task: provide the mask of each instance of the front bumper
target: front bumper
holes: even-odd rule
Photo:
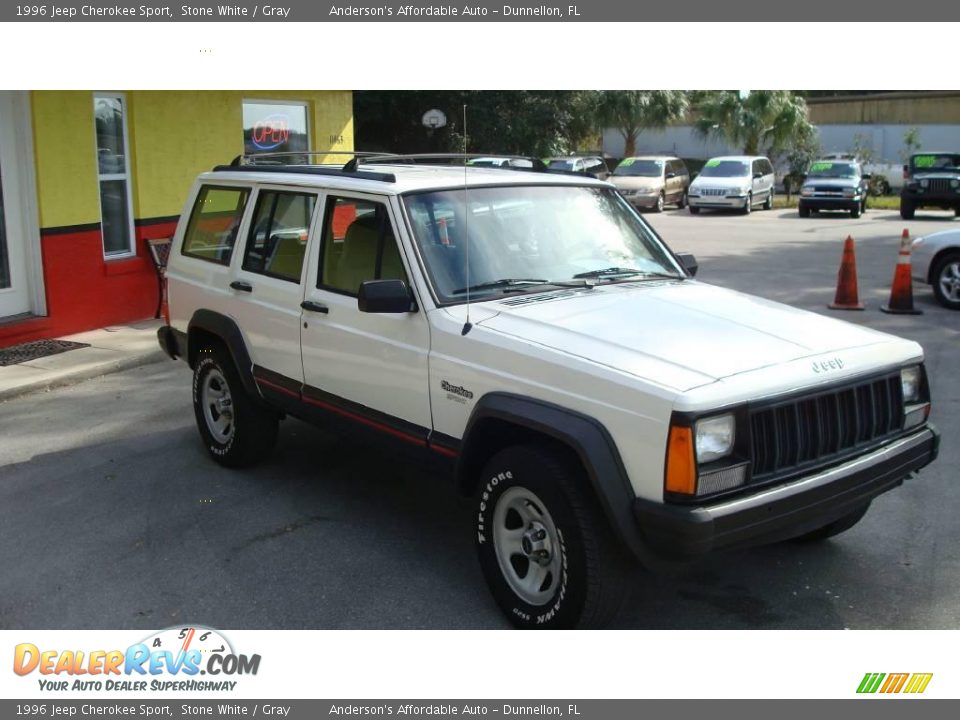
[[[920,192],[916,191],[902,190],[900,196],[902,204],[905,201],[915,207],[933,207],[945,209],[954,209],[960,207],[960,192],[952,191],[947,193],[926,191]]]
[[[853,198],[843,197],[814,197],[801,197],[799,201],[800,206],[806,208],[813,210],[840,210],[851,211],[857,209],[862,202],[862,198],[858,197]]]
[[[846,515],[879,495],[900,485],[903,480],[935,459],[939,449],[939,432],[929,423],[917,432],[894,441],[883,447],[842,464],[785,484],[762,489],[755,494],[704,506],[669,505],[637,498],[633,510],[645,542],[658,555],[671,560],[689,559],[719,550],[765,544],[798,536],[824,526]]]
[[[650,195],[642,194],[630,195],[622,194],[625,200],[635,207],[648,209],[654,207],[657,203],[659,193],[655,193]]]
[[[688,194],[687,200],[690,207],[705,208],[716,208],[743,209],[746,204],[746,196],[700,196]]]

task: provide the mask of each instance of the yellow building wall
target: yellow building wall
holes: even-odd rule
[[[32,93],[31,102],[34,137],[38,204],[41,228],[100,222],[100,218],[92,92],[80,91],[45,91]]]
[[[960,122],[960,92],[934,92],[928,93],[916,92],[878,96],[843,98],[813,99],[808,101],[810,121],[816,124],[896,124],[910,125],[931,124],[951,124]]]
[[[243,99],[300,101],[307,104],[313,150],[353,150],[352,91],[126,91],[127,119],[134,216],[139,219],[173,216],[181,212],[186,195],[197,174],[220,164],[226,164],[243,151],[242,105]],[[32,97],[38,192],[42,227],[95,223],[100,220],[93,113],[93,91],[35,91]],[[346,156],[327,156],[316,161],[346,161]]]

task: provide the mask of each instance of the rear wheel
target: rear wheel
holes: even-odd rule
[[[209,346],[201,349],[195,366],[193,385],[193,401],[197,426],[208,451],[216,462],[228,467],[241,467],[253,464],[268,456],[276,442],[279,420],[278,414],[247,394],[229,354],[220,346]]]
[[[842,533],[856,525],[865,515],[870,507],[870,502],[862,506],[833,522],[818,529],[797,537],[794,540],[798,542],[816,542],[824,540]]]
[[[677,208],[681,210],[687,205],[687,195],[686,191],[682,191],[677,202]]]
[[[937,260],[932,273],[934,294],[938,302],[949,309],[960,310],[960,252],[951,252]]]
[[[509,620],[519,628],[549,629],[604,626],[617,614],[626,594],[626,579],[631,568],[624,549],[613,535],[582,472],[576,469],[576,460],[547,446],[523,445],[500,450],[484,467],[477,497],[478,512],[475,533],[479,561],[494,598]]]

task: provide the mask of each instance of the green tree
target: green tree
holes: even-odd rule
[[[702,137],[720,137],[732,145],[742,148],[744,154],[752,155],[764,153],[773,156],[780,155],[796,145],[808,143],[817,132],[808,120],[806,103],[803,98],[789,91],[777,90],[759,90],[746,95],[733,91],[719,91],[705,94],[696,107],[697,117],[693,126]]]
[[[637,137],[643,129],[662,129],[671,123],[684,117],[689,106],[688,93],[684,91],[660,90],[619,90],[597,92],[595,114],[599,126],[615,128],[623,136],[625,143],[624,155],[628,157],[635,154]]]
[[[539,157],[571,152],[595,132],[592,93],[581,91],[456,91],[354,91],[355,143],[357,150],[403,152],[460,152],[463,148],[463,106],[467,105],[467,151],[473,153],[534,155]],[[434,108],[442,110],[447,116],[447,127],[430,131],[421,125],[423,112]]]
[[[921,149],[922,145],[920,137],[920,130],[914,126],[904,131],[903,138],[903,148],[901,152],[901,159],[904,164],[908,163],[911,155],[917,152]]]

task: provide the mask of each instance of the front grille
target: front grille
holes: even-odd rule
[[[733,193],[736,191],[720,188],[703,188],[699,191],[702,196],[724,196],[729,193]]]
[[[843,195],[843,189],[835,186],[822,186],[818,187],[814,187],[814,191],[818,193],[827,194]]]
[[[868,445],[900,431],[903,423],[903,407],[900,377],[898,373],[858,384],[794,399],[750,411],[751,449],[753,466],[752,483],[786,475],[801,467],[825,464],[862,446]]]
[[[942,193],[946,193],[951,191],[950,179],[935,178],[928,180],[927,190],[931,192]]]

